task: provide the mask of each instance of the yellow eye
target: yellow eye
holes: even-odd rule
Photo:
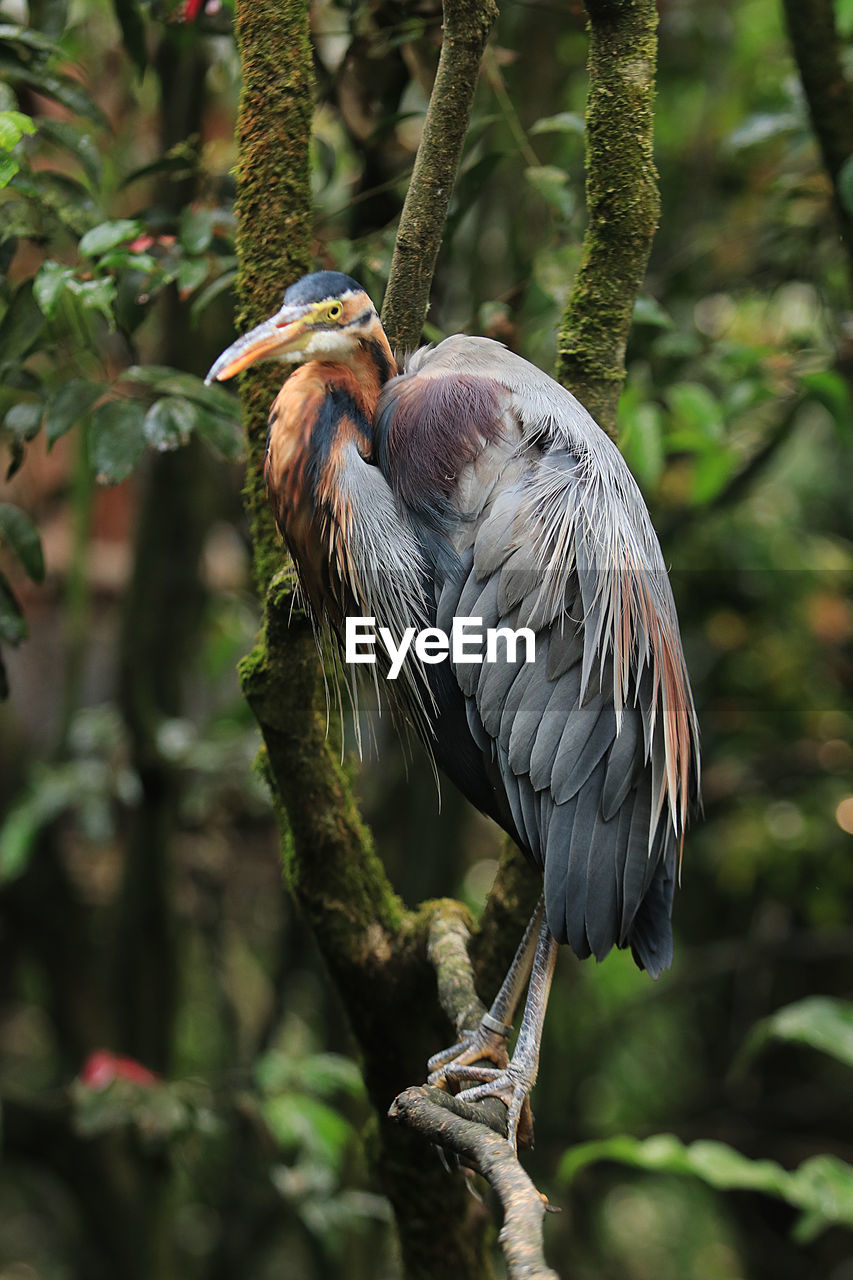
[[[339,302],[334,302],[327,308],[327,318],[334,321],[339,319],[343,313],[343,305]]]

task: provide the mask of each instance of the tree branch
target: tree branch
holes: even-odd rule
[[[853,156],[853,87],[844,74],[841,47],[832,0],[782,0],[790,40],[808,103],[813,126],[824,163],[833,185],[837,213],[847,252],[849,270],[853,275],[853,213],[839,192],[839,176],[844,166]]]
[[[392,345],[408,351],[418,345],[427,311],[429,294],[452,190],[468,126],[483,50],[498,12],[493,0],[444,0],[444,25],[441,52],[420,143],[397,234],[388,285],[382,307],[382,321]]]
[[[653,155],[653,106],[657,41],[657,16],[655,0],[585,0],[589,19],[589,95],[587,109],[587,200],[589,219],[581,262],[558,335],[557,378],[577,395],[603,428],[615,439],[616,410],[625,374],[625,351],[636,297],[642,282],[659,216],[659,199]]]
[[[473,967],[468,950],[471,934],[468,925],[467,914],[458,902],[450,900],[437,909],[431,923],[427,951],[428,958],[436,973],[439,1003],[459,1035],[466,1028],[476,1025],[487,1010],[476,991]]]
[[[453,1152],[487,1179],[498,1197],[505,1215],[499,1238],[506,1260],[509,1280],[559,1280],[558,1274],[546,1266],[542,1250],[542,1225],[547,1204],[518,1162],[504,1136],[483,1124],[479,1109],[465,1104],[436,1088],[413,1088],[406,1091],[397,1098],[392,1109],[392,1117],[405,1124],[431,1142]]]

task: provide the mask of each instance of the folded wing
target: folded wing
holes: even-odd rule
[[[602,958],[613,945],[632,947],[637,962],[655,975],[672,961],[670,914],[680,846],[689,809],[698,796],[698,731],[668,576],[644,502],[618,450],[570,394],[534,367],[487,339],[456,337],[414,357],[405,373],[388,385],[380,400],[377,427],[377,459],[409,516],[434,575],[437,626],[449,632],[455,616],[479,617],[484,628],[528,628],[535,633],[536,662],[524,662],[524,645],[495,662],[451,664],[453,681],[435,681],[440,705],[458,720],[460,694],[469,740],[460,756],[478,751],[484,773],[470,798],[499,819],[543,871],[549,927],[579,955]],[[492,804],[482,802],[483,779],[504,793]],[[454,776],[453,760],[441,763]]]

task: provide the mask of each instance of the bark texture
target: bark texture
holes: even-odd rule
[[[379,1119],[370,1147],[379,1180],[394,1207],[407,1277],[428,1280],[450,1271],[461,1280],[491,1280],[491,1227],[486,1209],[424,1149],[420,1139],[385,1115],[394,1096],[423,1074],[428,1054],[447,1041],[449,1031],[436,998],[435,974],[426,955],[431,922],[441,911],[458,912],[457,904],[428,904],[417,912],[406,912],[394,892],[359,815],[345,774],[326,741],[326,704],[311,623],[293,602],[295,579],[270,515],[262,475],[268,411],[282,376],[263,367],[250,369],[240,383],[248,447],[245,499],[253,536],[256,585],[265,603],[265,625],[257,645],[241,666],[242,687],[261,727],[264,743],[263,763],[278,805],[285,871],[292,892],[311,925],[348,1014],[361,1053],[367,1087]],[[239,326],[244,329],[266,317],[278,304],[283,286],[308,270],[311,220],[308,158],[312,97],[307,0],[238,0],[236,13],[244,80],[238,127],[240,148],[237,209],[240,268]]]
[[[853,281],[853,84],[845,74],[842,58],[842,47],[835,19],[835,8],[831,0],[782,0],[790,40],[808,103],[813,126],[826,170],[832,182],[838,219],[847,254],[849,273]],[[845,182],[839,182],[844,171]]]
[[[586,117],[587,143],[587,174],[586,193],[589,219],[580,266],[558,335],[557,378],[578,397],[606,432],[615,438],[616,410],[625,374],[625,351],[635,301],[642,282],[659,216],[659,197],[653,155],[653,111],[657,41],[657,14],[655,0],[586,0],[589,23],[589,93]]]
[[[442,48],[419,147],[396,238],[389,280],[382,308],[382,321],[393,347],[408,351],[419,345],[427,310],[430,290],[452,190],[465,139],[483,51],[498,10],[493,0],[445,0]]]

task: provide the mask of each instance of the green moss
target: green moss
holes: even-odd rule
[[[558,336],[557,377],[574,392],[608,433],[615,436],[616,409],[624,377],[624,356],[635,300],[641,285],[659,215],[659,203],[652,149],[654,83],[657,15],[653,0],[628,0],[624,4],[589,3],[587,7],[590,14],[589,93],[587,112],[587,202],[590,216],[580,266]]]
[[[471,111],[483,51],[498,10],[493,0],[445,0],[442,49],[420,144],[399,225],[388,284],[382,310],[382,320],[392,346],[405,350],[418,346],[426,314],[431,283]]]
[[[239,158],[237,173],[237,248],[240,265],[237,326],[242,331],[261,321],[279,305],[284,288],[309,269],[311,225],[309,147],[312,113],[312,71],[306,0],[245,0],[235,8],[243,78],[238,124]],[[284,553],[271,515],[263,481],[263,464],[269,408],[280,387],[281,375],[266,365],[249,371],[241,380],[241,396],[248,447],[244,499],[255,548],[254,567],[256,583],[260,594],[283,563]]]

